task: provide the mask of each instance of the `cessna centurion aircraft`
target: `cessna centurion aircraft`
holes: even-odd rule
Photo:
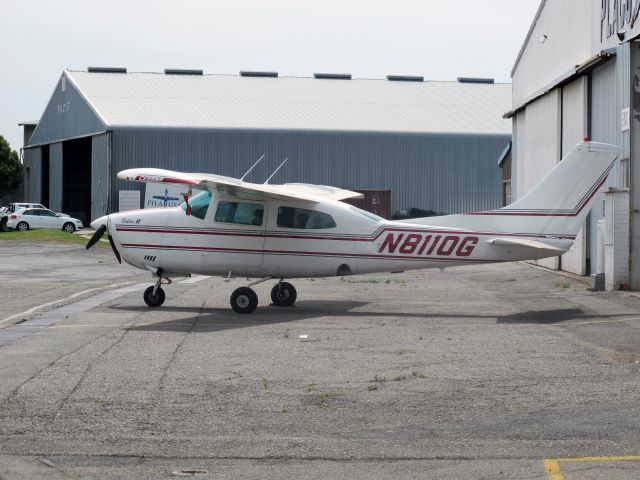
[[[342,202],[349,198],[361,198],[361,194],[334,187],[294,183],[279,185],[249,183],[239,179],[207,174],[190,174],[150,168],[130,169],[118,173],[118,179],[181,186],[188,190],[180,207],[129,211],[104,216],[90,223],[96,232],[86,246],[90,249],[106,231],[116,257],[136,267],[149,270],[157,281],[144,292],[144,301],[151,307],[161,306],[166,297],[161,285],[171,283],[171,278],[193,274],[235,276],[258,279],[233,291],[230,300],[233,310],[239,313],[252,313],[258,305],[258,298],[250,286],[273,279],[278,279],[270,294],[273,305],[292,306],[298,297],[295,288],[283,279],[337,276],[472,264],[538,259],[563,254],[570,248],[599,190],[622,151],[616,146],[585,141],[580,143],[527,194],[509,206],[495,210],[400,221],[389,221]],[[192,196],[192,188],[203,191]]]

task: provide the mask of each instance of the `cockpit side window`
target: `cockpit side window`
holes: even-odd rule
[[[189,199],[189,204],[191,208],[191,215],[202,220],[204,220],[211,202],[212,195],[210,191],[203,191],[194,196]],[[183,202],[180,207],[186,211],[186,202]]]
[[[278,208],[277,226],[284,228],[307,229],[322,229],[335,228],[336,224],[333,218],[329,215],[325,213],[313,210],[282,206]]]
[[[234,202],[220,201],[218,204],[215,215],[215,221],[221,223],[230,223],[234,224],[259,226],[263,224],[264,206],[260,204],[247,203],[241,202]]]

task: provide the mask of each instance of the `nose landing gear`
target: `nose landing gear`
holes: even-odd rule
[[[165,293],[161,286],[163,283],[163,279],[165,280],[164,284],[170,284],[172,283],[171,279],[162,276],[162,268],[154,269],[149,268],[157,279],[155,285],[149,287],[144,291],[143,298],[146,304],[150,307],[159,307],[164,303],[165,299]]]

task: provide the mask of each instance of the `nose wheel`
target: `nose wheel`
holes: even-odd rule
[[[165,299],[165,294],[164,290],[160,287],[150,286],[144,291],[143,298],[146,304],[150,307],[159,307],[164,303]]]

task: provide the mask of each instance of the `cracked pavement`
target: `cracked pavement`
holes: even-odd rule
[[[591,293],[582,282],[523,264],[502,264],[380,275],[295,281],[299,301],[293,309],[268,306],[270,282],[255,287],[261,303],[253,315],[233,314],[227,297],[244,281],[213,278],[193,283],[177,282],[165,288],[168,301],[153,311],[143,304],[141,291],[130,291],[93,307],[90,302],[47,325],[37,324],[39,310],[21,324],[0,325],[0,335],[21,331],[0,347],[0,478],[174,478],[181,475],[202,478],[492,478],[547,479],[544,458],[627,456],[628,461],[559,462],[565,478],[620,478],[640,477],[640,461],[630,458],[640,454],[640,345],[640,298],[624,292]],[[58,298],[64,300],[44,311],[90,298],[105,290],[70,299],[74,293],[119,282],[150,283],[149,276],[116,264],[110,252],[73,246],[43,247],[12,243],[11,265],[0,264],[0,278],[11,296],[4,298],[0,318]],[[49,271],[59,265],[71,265],[67,271]],[[6,258],[4,242],[0,259]]]

